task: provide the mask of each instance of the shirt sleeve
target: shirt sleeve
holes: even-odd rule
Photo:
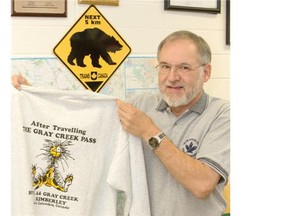
[[[220,183],[221,182],[227,183],[230,170],[230,107],[227,105],[225,105],[220,107],[215,116],[215,118],[209,128],[209,129],[203,138],[201,142],[201,146],[197,155],[197,159],[198,159],[209,166],[221,175]]]

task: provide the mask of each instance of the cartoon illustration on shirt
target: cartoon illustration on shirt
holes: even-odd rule
[[[36,190],[43,185],[48,187],[52,187],[63,192],[67,192],[69,187],[72,183],[73,179],[73,174],[68,174],[65,179],[62,176],[59,169],[60,163],[64,171],[64,166],[63,161],[68,166],[67,160],[70,158],[74,160],[71,156],[68,147],[72,145],[72,142],[66,140],[62,142],[59,140],[52,141],[48,139],[45,139],[44,147],[41,149],[45,152],[36,156],[43,156],[43,159],[47,161],[48,165],[45,171],[35,165],[32,166],[32,185]],[[41,170],[36,175],[37,169]]]

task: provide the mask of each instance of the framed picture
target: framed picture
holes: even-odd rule
[[[215,13],[220,13],[221,11],[221,0],[164,0],[164,9],[167,10],[178,10],[193,11],[198,12]]]
[[[118,6],[119,4],[119,0],[78,0],[79,3],[89,4],[102,5],[109,5]]]
[[[230,0],[226,0],[226,45],[230,45]]]
[[[67,0],[11,0],[12,2],[12,8],[11,6],[12,11],[11,16],[26,16],[47,17],[67,17]]]

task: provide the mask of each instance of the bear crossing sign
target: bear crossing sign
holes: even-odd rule
[[[94,5],[91,5],[66,34],[61,41],[57,44],[53,50],[55,54],[84,86],[85,88],[98,93],[105,84],[125,59],[131,51],[130,47],[128,45],[97,9]]]

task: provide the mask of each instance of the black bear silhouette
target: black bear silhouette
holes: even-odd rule
[[[77,66],[83,67],[87,67],[84,63],[84,57],[89,55],[92,62],[93,67],[101,68],[102,67],[99,63],[99,58],[102,57],[102,59],[110,65],[114,65],[118,63],[114,63],[108,52],[112,52],[114,53],[121,50],[123,46],[112,36],[107,35],[106,33],[101,30],[97,28],[90,28],[83,31],[74,33],[70,38],[71,50],[67,60],[71,65],[75,65],[74,60],[76,59]]]

